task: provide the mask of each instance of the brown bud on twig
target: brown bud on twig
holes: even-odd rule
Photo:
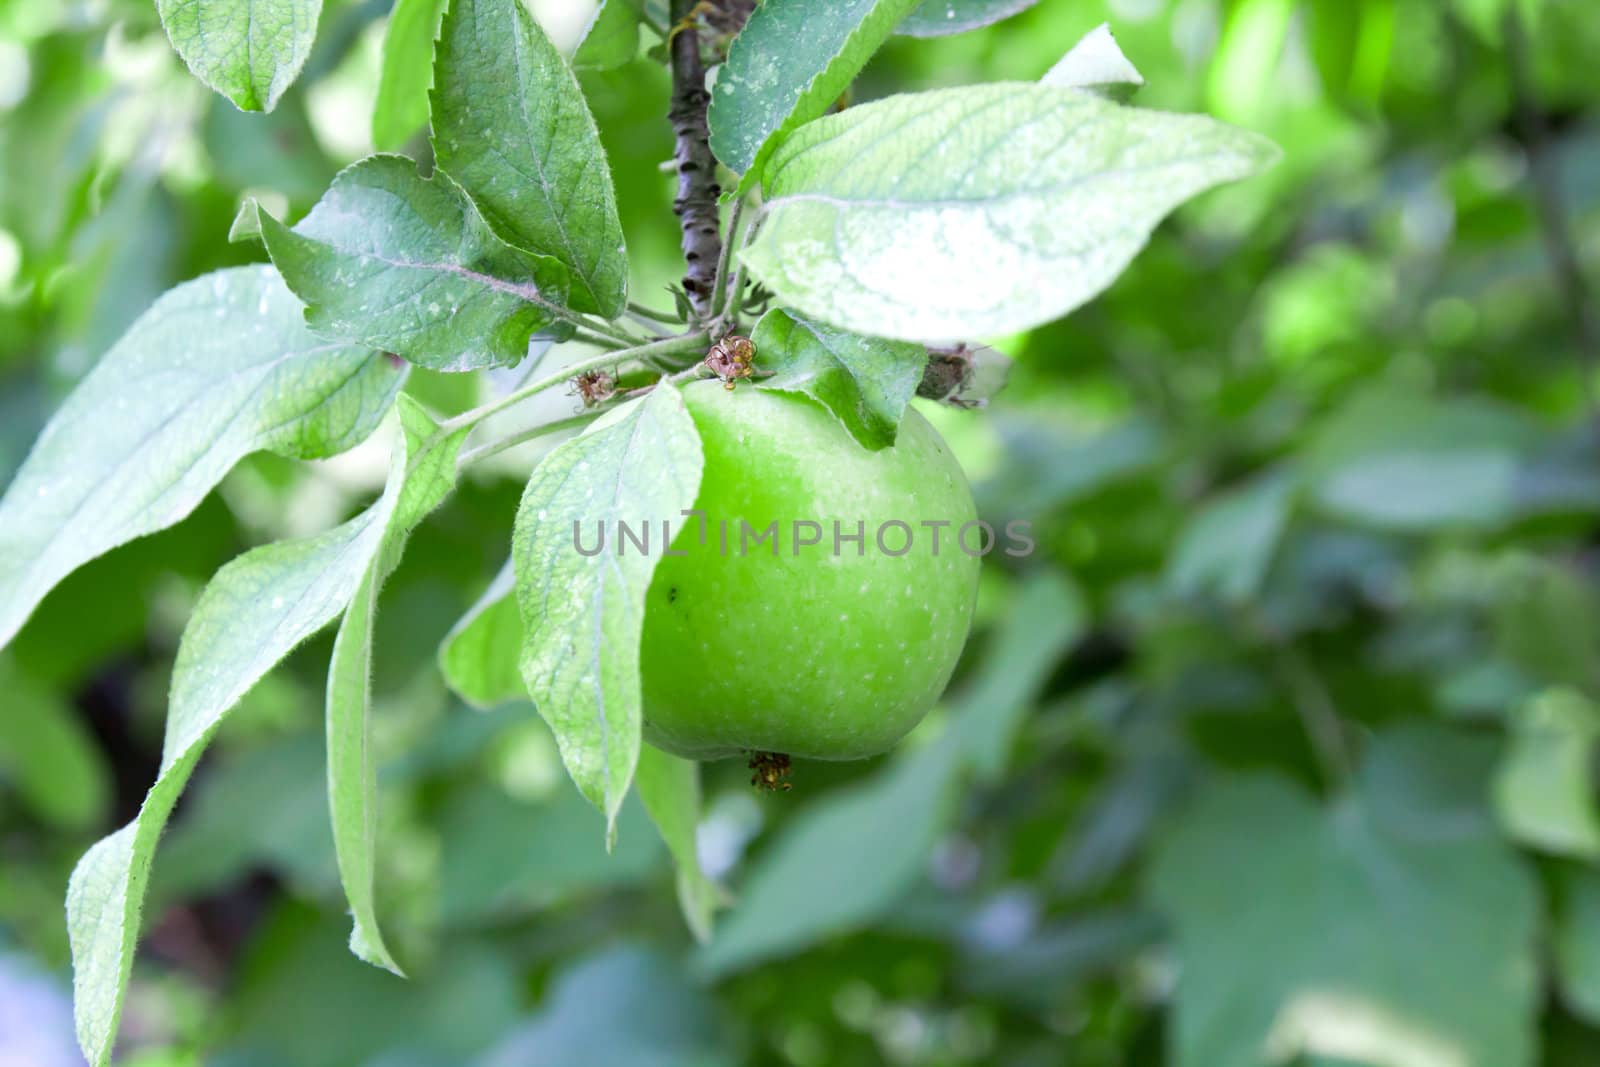
[[[976,408],[985,406],[990,398],[1004,386],[1010,367],[1010,358],[987,346],[973,346],[962,343],[951,347],[930,347],[923,378],[917,389],[918,396],[943,402],[959,408]]]

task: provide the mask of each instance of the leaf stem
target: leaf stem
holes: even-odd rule
[[[726,290],[724,294],[724,307],[721,313],[723,318],[728,321],[730,329],[737,329],[741,312],[744,310],[742,296],[745,274],[745,268],[742,261],[735,259],[732,279],[726,283]],[[746,234],[747,238],[753,235],[760,223],[759,216],[747,229]],[[749,243],[748,238],[743,245]]]
[[[522,299],[541,308],[554,318],[608,337],[628,345],[639,344],[639,338],[606,322],[563,306],[531,293],[520,293]]]
[[[589,333],[580,329],[575,331],[573,339],[585,343],[615,351],[625,350],[636,346],[639,342],[635,340],[623,341],[593,333]]]
[[[461,469],[540,437],[585,425],[614,405],[597,406],[572,416],[532,426],[507,436],[464,451],[459,456],[457,466]]]
[[[727,230],[716,269],[712,305],[712,314],[718,316],[724,315],[730,299],[734,296],[729,292],[728,277],[733,251],[737,244],[747,198],[741,196],[736,199],[731,209]]]
[[[637,303],[629,302],[626,308],[634,315],[660,324],[674,326],[681,326],[683,322],[682,318],[676,315],[658,311]]]
[[[527,398],[567,382],[584,372],[609,368],[621,361],[631,360],[648,364],[658,357],[693,353],[704,349],[709,342],[707,333],[702,331],[683,334],[598,355],[579,361],[521,387],[502,397],[456,416],[442,424],[442,428],[452,430],[481,423],[485,419],[517,405]]]

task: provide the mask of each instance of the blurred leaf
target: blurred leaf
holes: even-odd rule
[[[411,159],[379,154],[343,170],[310,214],[291,230],[265,212],[258,221],[268,250],[289,287],[307,304],[306,322],[317,333],[395,352],[410,361],[436,370],[461,371],[516,364],[526,357],[531,336],[554,321],[551,310],[565,304],[568,281],[565,269],[553,258],[520,252],[497,239],[468,199],[446,174],[423,180]]]
[[[901,22],[895,29],[896,34],[918,37],[934,37],[965,32],[983,27],[1010,17],[1033,6],[1038,0],[923,0]]]
[[[1123,108],[1074,90],[1042,85],[996,84],[905,95],[862,105],[809,124],[785,141],[763,171],[765,222],[754,242],[739,254],[757,280],[800,313],[864,334],[932,342],[1019,331],[1056,319],[1098,294],[1124,270],[1164,215],[1203,190],[1256,173],[1273,162],[1278,150],[1259,136],[1205,118]],[[928,161],[908,171],[907,157]]]
[[[1007,462],[987,481],[976,486],[981,514],[1008,517],[1034,517],[1061,506],[1076,503],[1116,483],[1145,471],[1161,459],[1164,443],[1155,424],[1139,417],[1097,432],[1077,433],[1066,431],[1054,423],[1041,418],[1019,416],[1009,411],[990,416],[1005,446]]]
[[[224,752],[196,782],[185,809],[162,841],[161,864],[153,870],[148,910],[155,915],[179,899],[216,893],[261,866],[285,879],[296,893],[314,896],[337,892],[339,878],[327,811],[325,739],[321,731],[297,733],[263,744]]]
[[[771,375],[757,380],[758,387],[808,396],[833,412],[863,447],[875,450],[893,445],[901,416],[921,380],[928,353],[921,346],[864,337],[805,320],[777,309],[767,312],[755,326],[751,339],[757,347],[757,367]]]
[[[91,847],[74,870],[67,894],[68,929],[72,941],[78,1038],[93,1067],[109,1064],[132,964],[142,907],[155,847],[176,802],[205,749],[227,715],[249,689],[285,655],[334,619],[348,605],[383,539],[388,521],[404,489],[408,455],[404,442],[397,450],[386,492],[371,508],[339,527],[309,539],[267,545],[245,554],[219,571],[200,598],[186,628],[174,668],[160,775],[133,822]]]
[[[1162,925],[1146,911],[1120,910],[1076,915],[1039,929],[1030,929],[1018,942],[991,946],[969,946],[962,954],[958,975],[963,988],[981,996],[1001,996],[1046,1010],[1075,985],[1121,962],[1157,941]]]
[[[659,386],[643,398],[606,413],[581,435],[553,449],[533,472],[519,507],[512,541],[518,604],[525,634],[519,667],[533,702],[554,732],[568,770],[583,794],[607,816],[608,834],[615,834],[615,817],[632,780],[641,742],[639,655],[645,593],[660,555],[624,555],[619,544],[611,554],[586,555],[575,550],[578,524],[648,523],[657,527],[693,506],[703,462],[698,434],[677,389]]]
[[[1127,764],[1118,770],[1078,816],[1076,832],[1063,840],[1059,857],[1053,865],[1061,885],[1075,894],[1101,889],[1139,853],[1159,819],[1187,790],[1193,776],[1192,762],[1174,741],[1158,734],[1153,741],[1132,742]]]
[[[161,18],[175,49],[196,76],[245,111],[271,111],[306,62],[316,35],[323,0],[157,0]]]
[[[977,678],[956,697],[954,731],[961,739],[963,758],[979,780],[992,783],[1002,779],[1013,743],[1036,696],[1061,657],[1085,632],[1091,615],[1079,591],[1056,572],[1045,572],[1028,579],[998,631],[990,639],[989,653]]]
[[[1476,791],[1484,769],[1477,749],[1456,735],[1425,733],[1406,738],[1389,735],[1373,743],[1367,766],[1351,791],[1326,809],[1281,779],[1256,778],[1221,780],[1190,806],[1156,854],[1150,889],[1161,911],[1175,923],[1182,973],[1171,1040],[1177,1066],[1246,1067],[1304,1055],[1363,1061],[1530,1067],[1535,1061],[1530,1023],[1539,998],[1535,950],[1538,901],[1530,875],[1488,822]]]
[[[28,68],[27,95],[0,121],[0,208],[4,225],[15,233],[23,248],[37,255],[62,240],[75,218],[83,188],[96,166],[98,142],[110,116],[103,99],[111,80],[95,61],[97,55],[71,34],[43,38],[29,53],[28,64],[11,66]]]
[[[1511,717],[1508,746],[1494,778],[1493,793],[1497,814],[1508,835],[1526,845],[1551,852],[1589,859],[1600,858],[1600,815],[1596,811],[1595,755],[1600,733],[1600,709],[1572,690],[1549,690],[1516,708]]]
[[[747,879],[737,903],[696,958],[700,971],[716,977],[803,949],[825,938],[856,930],[886,911],[922,873],[952,811],[961,750],[952,734],[896,761],[882,773],[855,788],[831,792],[810,805],[802,818],[788,825]]]
[[[1397,5],[1393,0],[1312,0],[1308,10],[1309,32],[1306,36],[1326,94],[1335,98],[1345,97],[1370,106],[1377,103],[1390,62]]]
[[[1508,554],[1491,571],[1491,618],[1496,648],[1525,672],[1535,678],[1589,692],[1600,691],[1600,593],[1584,571],[1572,565],[1519,551]]]
[[[7,657],[0,657],[0,686],[7,695],[8,713],[0,716],[0,784],[14,787],[24,808],[59,831],[82,831],[98,827],[110,804],[110,771],[93,737],[88,734],[75,709],[54,692],[29,678]]]
[[[446,946],[425,973],[408,982],[360,963],[343,950],[341,916],[315,916],[298,908],[281,906],[267,921],[243,962],[229,1005],[226,1034],[243,1063],[261,1067],[348,1067],[365,1064],[382,1052],[437,1056],[442,1065],[472,1064],[521,1014],[524,992],[516,969],[496,944],[459,941]]]
[[[1308,479],[1314,499],[1325,510],[1341,518],[1405,532],[1425,532],[1439,527],[1495,528],[1515,516],[1517,470],[1522,457],[1539,441],[1537,431],[1517,412],[1488,402],[1465,399],[1439,402],[1380,390],[1362,394],[1322,424],[1307,447]]]
[[[1547,0],[1451,0],[1451,7],[1465,23],[1484,43],[1497,48],[1502,44],[1503,19],[1508,12],[1516,9],[1520,16],[1533,23],[1537,23],[1540,9]]]
[[[639,47],[639,25],[641,18],[639,0],[600,0],[599,6],[584,38],[573,57],[573,64],[577,69],[609,70],[629,63],[637,56]]]
[[[1553,932],[1555,971],[1562,997],[1569,1008],[1590,1023],[1600,1024],[1600,874],[1588,866],[1564,865],[1557,869],[1557,904],[1554,915]]]
[[[296,93],[270,115],[242,112],[216,97],[209,98],[201,128],[204,145],[220,180],[236,189],[272,189],[295,203],[307,203],[319,197],[334,177],[336,169],[316,139],[303,103],[303,94]]]
[[[162,625],[159,614],[165,596],[177,582],[196,590],[221,566],[239,553],[238,524],[217,494],[210,495],[180,524],[116,549],[71,573],[41,604],[7,649],[30,677],[65,695],[143,643],[149,630]],[[85,603],[96,604],[93,612],[82,611]],[[116,596],[104,596],[107,589],[116,590]]]
[[[373,629],[380,587],[398,565],[411,531],[448,496],[455,486],[457,459],[461,444],[474,427],[469,424],[445,431],[409,396],[402,396],[398,405],[407,459],[398,495],[388,515],[381,520],[381,538],[348,604],[334,643],[326,691],[328,792],[335,847],[341,878],[353,918],[352,951],[367,962],[401,974],[385,944],[377,920],[375,897],[377,817],[377,771],[371,751],[370,722]]]
[[[660,841],[637,802],[625,802],[618,817],[619,834],[616,847],[608,852],[604,843],[605,820],[577,793],[560,785],[542,804],[517,800],[494,786],[476,783],[455,793],[443,809],[438,826],[441,840],[439,918],[449,925],[466,925],[497,921],[542,909],[563,898],[641,882],[659,868],[663,857]]]
[[[447,0],[395,0],[384,38],[380,78],[372,115],[372,141],[377,148],[385,151],[398,149],[427,122],[429,114],[428,97],[435,39]]]
[[[1268,474],[1211,500],[1188,521],[1175,544],[1167,567],[1166,581],[1179,595],[1192,596],[1213,593],[1229,604],[1249,601],[1258,594],[1288,522],[1295,489],[1293,480],[1280,474]]]
[[[696,939],[703,942],[710,939],[714,911],[721,902],[721,892],[704,874],[698,857],[696,835],[701,813],[700,766],[647,745],[641,751],[635,784],[641,800],[673,856],[677,871],[678,896],[687,922]]]
[[[1296,6],[1296,0],[1240,0],[1231,4],[1211,62],[1208,88],[1209,110],[1231,121],[1244,122],[1260,114],[1263,101],[1270,97],[1273,76],[1276,71]]]
[[[1131,97],[1144,82],[1143,78],[1117,45],[1108,23],[1103,23],[1076,43],[1040,80],[1042,84],[1076,88],[1114,100],[1122,101]]]
[[[516,1030],[484,1060],[481,1067],[573,1067],[578,1064],[615,1065],[631,1067],[731,1067],[747,1061],[731,1052],[713,1002],[672,963],[658,955],[624,945],[583,959],[557,975],[539,1015]]]
[[[158,301],[105,357],[53,417],[0,505],[0,645],[10,640],[43,596],[72,570],[119,544],[170,525],[185,517],[241,457],[262,448],[303,459],[343,452],[372,433],[399,387],[401,376],[383,359],[367,350],[323,342],[305,330],[299,304],[269,268],[228,269],[184,284]]]
[[[510,701],[528,699],[518,664],[523,638],[522,626],[513,592],[515,583],[512,561],[508,559],[482,595],[448,633],[439,648],[440,667],[447,683],[456,694],[477,708],[486,709]]]
[[[711,146],[718,160],[742,177],[741,193],[757,180],[769,155],[793,131],[830,110],[856,76],[919,0],[842,0],[821,8],[804,0],[768,0],[756,8],[733,43],[712,91],[708,114]]]
[[[571,271],[571,307],[617,318],[626,304],[627,262],[613,186],[594,121],[573,72],[519,0],[454,0],[444,19],[435,54],[434,82],[430,100],[434,146],[438,162],[468,193],[494,232],[513,246],[538,255],[554,257]]]
[[[991,640],[995,655],[985,663],[982,675],[959,696],[946,733],[854,788],[825,795],[787,826],[750,875],[734,907],[696,961],[707,974],[721,975],[800,950],[828,937],[855,930],[887,911],[925,870],[952,813],[962,770],[967,767],[986,782],[998,779],[1021,720],[1060,655],[1081,630],[1086,616],[1074,590],[1052,576],[1030,581],[1003,629]]]

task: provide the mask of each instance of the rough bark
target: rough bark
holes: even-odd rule
[[[682,282],[697,320],[704,322],[711,318],[717,266],[721,250],[716,163],[709,147],[707,112],[709,96],[704,87],[705,77],[699,34],[692,22],[677,28],[694,7],[693,0],[673,0],[670,8],[675,30],[671,45],[672,95],[669,116],[675,136],[675,159],[678,187],[674,208],[682,231],[681,246],[687,269]]]

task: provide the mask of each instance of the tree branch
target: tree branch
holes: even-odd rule
[[[709,96],[704,87],[705,73],[701,56],[699,34],[693,22],[694,0],[672,0],[670,11],[673,24],[671,44],[672,95],[669,116],[675,135],[675,162],[678,179],[678,193],[674,205],[682,231],[681,245],[686,266],[683,284],[696,318],[703,323],[712,318],[716,268],[721,256],[718,204],[720,189],[716,182],[716,163],[709,147],[707,112]]]

